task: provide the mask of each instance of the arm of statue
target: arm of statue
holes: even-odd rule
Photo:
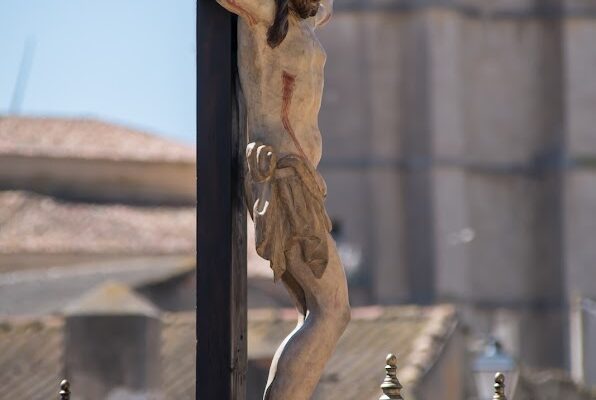
[[[315,17],[315,24],[317,28],[321,27],[327,24],[332,16],[333,8],[333,0],[321,0],[320,6],[318,11]]]
[[[227,10],[241,17],[250,25],[266,22],[269,23],[273,20],[274,10],[274,2],[270,0],[217,0],[217,2]]]

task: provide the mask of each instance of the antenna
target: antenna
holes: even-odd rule
[[[9,109],[9,114],[19,114],[21,109],[28,80],[35,50],[36,42],[33,38],[29,37],[25,42],[24,48],[18,73]]]

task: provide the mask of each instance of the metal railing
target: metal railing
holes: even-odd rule
[[[403,387],[397,377],[397,357],[393,354],[388,354],[385,361],[385,378],[380,386],[383,394],[378,400],[404,400],[401,393]],[[501,373],[496,373],[494,380],[494,389],[493,400],[507,400],[505,393],[505,376]],[[69,381],[65,379],[60,383],[60,400],[70,400],[70,396],[71,394]]]
[[[389,354],[386,358],[385,372],[386,370],[385,378],[380,386],[383,394],[378,400],[404,400],[401,394],[401,390],[403,387],[399,381],[396,374],[397,366],[397,357],[393,354]],[[505,376],[500,372],[495,374],[493,387],[494,389],[492,400],[507,400],[505,393]]]
[[[70,388],[70,384],[68,380],[65,379],[61,382],[60,386],[60,390],[59,394],[60,396],[60,400],[70,400],[70,393],[71,395]]]

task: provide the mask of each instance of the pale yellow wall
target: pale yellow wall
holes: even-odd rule
[[[190,162],[147,162],[96,160],[86,160],[62,158],[6,156],[0,156],[0,190],[26,190],[69,198],[103,202],[108,201],[194,205],[196,197],[196,173],[195,164]]]

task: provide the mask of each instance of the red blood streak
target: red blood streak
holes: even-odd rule
[[[283,125],[286,130],[291,137],[292,141],[302,157],[306,160],[308,160],[305,153],[296,137],[292,127],[289,120],[289,112],[294,91],[295,87],[295,82],[296,76],[284,71],[282,73],[282,101],[281,116]]]

